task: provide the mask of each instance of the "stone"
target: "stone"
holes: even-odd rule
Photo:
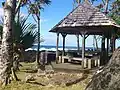
[[[29,76],[28,74],[25,78],[25,82],[27,82],[35,80],[35,79],[34,75],[29,74]]]
[[[104,68],[101,69],[96,72],[92,78],[92,79],[89,83],[86,88],[86,90],[120,90],[120,49],[117,49],[113,54],[113,55],[108,64],[105,65]]]
[[[47,65],[46,64],[45,69],[46,74],[54,74],[54,71],[52,65]]]

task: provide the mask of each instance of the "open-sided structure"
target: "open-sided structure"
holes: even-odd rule
[[[82,60],[84,61],[82,61],[84,64],[85,50],[85,39],[86,39],[88,35],[101,35],[105,37],[113,37],[113,42],[114,40],[113,46],[115,49],[115,33],[116,31],[117,33],[120,28],[120,26],[115,23],[112,19],[108,17],[97,8],[93,6],[89,3],[82,3],[84,4],[79,4],[78,6],[56,25],[49,31],[52,32],[57,33],[57,40],[56,55],[56,59],[58,59],[58,50],[59,34],[61,33],[63,37],[63,56],[65,51],[64,49],[65,47],[65,38],[67,34],[81,35],[82,37]],[[104,42],[103,41],[103,46],[105,46]],[[109,40],[106,41],[109,43]],[[108,43],[107,46],[108,48]]]

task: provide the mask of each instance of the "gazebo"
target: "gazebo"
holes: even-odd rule
[[[102,41],[102,45],[101,49],[102,48],[101,52],[104,52],[105,50],[105,37],[113,38],[112,39],[113,43],[112,47],[113,45],[113,51],[115,48],[115,33],[119,31],[120,27],[120,26],[115,23],[112,19],[108,17],[97,8],[93,6],[89,3],[82,3],[84,4],[80,4],[71,12],[63,19],[49,31],[52,32],[57,33],[57,37],[56,54],[56,59],[57,61],[59,56],[58,53],[59,36],[60,33],[63,37],[63,57],[65,53],[65,38],[67,34],[80,35],[82,36],[82,66],[83,66],[85,58],[85,39],[90,35],[99,35],[103,36]],[[108,54],[109,40],[109,39],[107,39],[107,52]],[[103,54],[104,56],[104,53]]]

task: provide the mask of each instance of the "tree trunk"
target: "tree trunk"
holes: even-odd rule
[[[12,55],[13,51],[12,36],[13,29],[14,15],[13,15],[15,10],[14,5],[16,3],[15,1],[17,0],[6,0],[6,2],[4,6],[4,19],[3,32],[3,36],[1,48],[1,51],[2,55],[1,53],[0,66],[0,84],[3,85],[7,85],[9,82],[8,83],[10,75],[11,71],[11,66],[13,58],[13,53]]]
[[[37,31],[38,35],[38,39],[37,37],[38,41],[37,52],[36,56],[36,60],[38,67],[40,64],[40,50],[39,52],[40,46],[40,19],[41,18],[37,17],[38,21],[38,33]],[[39,15],[40,15],[40,14],[39,13]]]

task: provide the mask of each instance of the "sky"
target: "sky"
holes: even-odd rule
[[[50,0],[52,1],[50,5],[46,6],[45,6],[44,10],[41,11],[41,32],[40,32],[42,37],[45,41],[42,43],[40,44],[45,45],[54,45],[55,47],[56,43],[56,34],[54,33],[49,32],[50,28],[51,29],[60,21],[67,15],[72,11],[73,7],[73,0]],[[75,35],[67,35],[66,40],[66,46],[77,46],[77,39]],[[86,40],[86,46],[89,47],[93,47],[93,36],[89,36]],[[27,12],[26,8],[22,8],[22,14],[25,16],[27,16],[28,12]],[[0,5],[0,16],[4,15],[3,14],[3,12],[1,4]],[[35,22],[32,17],[29,17],[28,22],[32,22],[35,23]],[[60,39],[59,44],[61,47],[62,43],[62,37],[60,34],[60,38],[59,36]],[[80,47],[82,44],[82,37],[80,37]],[[101,2],[99,1],[101,0],[98,0],[98,1],[93,4],[96,5]],[[117,41],[116,46],[119,46],[119,44],[120,46],[119,41]],[[98,44],[100,48],[101,43],[100,40],[98,43]],[[6,0],[0,0],[0,3],[4,1]]]

